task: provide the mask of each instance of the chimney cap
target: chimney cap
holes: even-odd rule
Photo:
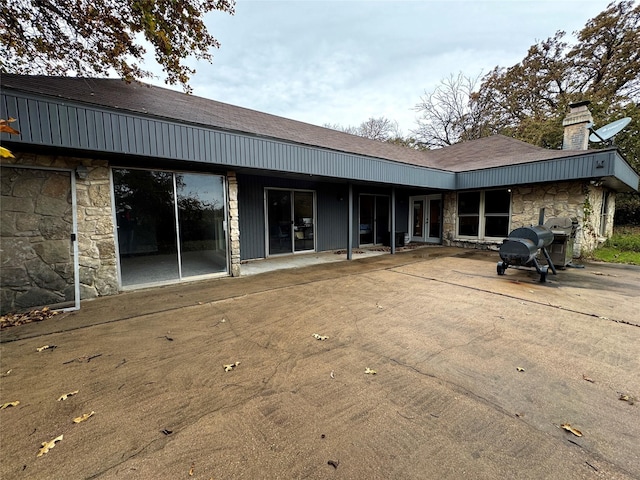
[[[584,100],[582,101],[569,104],[569,106],[571,109],[580,107],[584,106],[588,106],[591,102],[590,100]]]

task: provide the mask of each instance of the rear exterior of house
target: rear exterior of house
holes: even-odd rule
[[[388,246],[392,254],[404,241],[490,248],[499,244],[512,228],[537,222],[539,208],[546,207],[547,216],[574,216],[581,223],[575,251],[590,250],[611,232],[616,192],[637,188],[638,177],[615,149],[583,152],[546,151],[505,137],[478,140],[436,152],[418,152],[155,87],[108,80],[12,76],[3,76],[0,118],[15,117],[19,137],[1,136],[16,158],[2,160],[1,300],[3,313],[45,305],[78,308],[80,300],[114,294],[124,289],[227,275],[238,276],[245,260],[323,251],[344,250],[367,246]]]

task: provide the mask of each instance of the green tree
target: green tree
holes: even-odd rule
[[[0,5],[0,43],[2,50],[0,57],[0,72],[7,73],[92,76],[104,76],[112,70],[128,81],[153,76],[141,67],[145,52],[141,38],[152,44],[156,60],[166,74],[165,81],[170,84],[180,83],[189,92],[188,79],[196,71],[183,63],[190,55],[199,60],[212,61],[211,49],[220,47],[219,42],[208,32],[204,22],[204,14],[216,10],[234,14],[235,0],[137,0],[117,2],[106,0],[8,0]]]
[[[498,66],[483,77],[477,89],[470,78],[460,75],[447,78],[431,93],[425,94],[416,108],[422,115],[415,134],[418,140],[433,146],[443,146],[471,139],[497,134],[507,135],[545,148],[561,148],[563,139],[562,122],[571,103],[588,99],[596,128],[624,117],[632,118],[631,124],[615,137],[615,144],[632,167],[640,173],[640,7],[630,0],[611,2],[605,10],[589,21],[579,32],[575,32],[573,42],[568,39],[565,32],[559,31],[553,36],[530,47],[524,59],[517,64],[507,68]],[[616,218],[634,218],[640,224],[640,197],[636,194],[620,195],[617,200]],[[591,143],[589,148],[603,148],[603,143]]]
[[[480,112],[478,132],[502,133],[546,148],[561,148],[563,135],[562,121],[570,103],[583,100],[591,100],[590,108],[597,128],[626,115],[633,119],[629,129],[616,137],[616,144],[631,165],[640,172],[640,141],[634,133],[640,126],[640,6],[634,6],[634,1],[626,0],[612,3],[575,35],[577,40],[572,46],[565,40],[566,32],[559,31],[554,36],[531,47],[526,56],[520,63],[508,68],[497,67],[484,77],[478,92],[469,97],[471,105]],[[600,144],[592,144],[590,148],[600,148]]]

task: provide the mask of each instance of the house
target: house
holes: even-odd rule
[[[79,306],[79,300],[117,293],[123,289],[223,275],[239,276],[241,261],[280,255],[346,249],[348,259],[356,247],[387,244],[392,252],[405,241],[488,248],[497,246],[512,228],[537,222],[539,208],[546,207],[547,216],[576,217],[580,227],[574,250],[578,256],[611,234],[616,193],[638,189],[638,176],[615,148],[587,150],[589,115],[586,104],[576,104],[565,120],[568,150],[547,150],[499,135],[426,152],[421,152],[149,85],[104,79],[1,75],[0,118],[15,117],[20,136],[1,135],[2,142],[16,157],[1,160],[1,312],[42,305]]]

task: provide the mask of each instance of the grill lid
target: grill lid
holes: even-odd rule
[[[565,217],[549,218],[544,224],[544,226],[551,230],[555,234],[563,234],[569,236],[574,235],[578,225],[578,222],[576,218]]]

